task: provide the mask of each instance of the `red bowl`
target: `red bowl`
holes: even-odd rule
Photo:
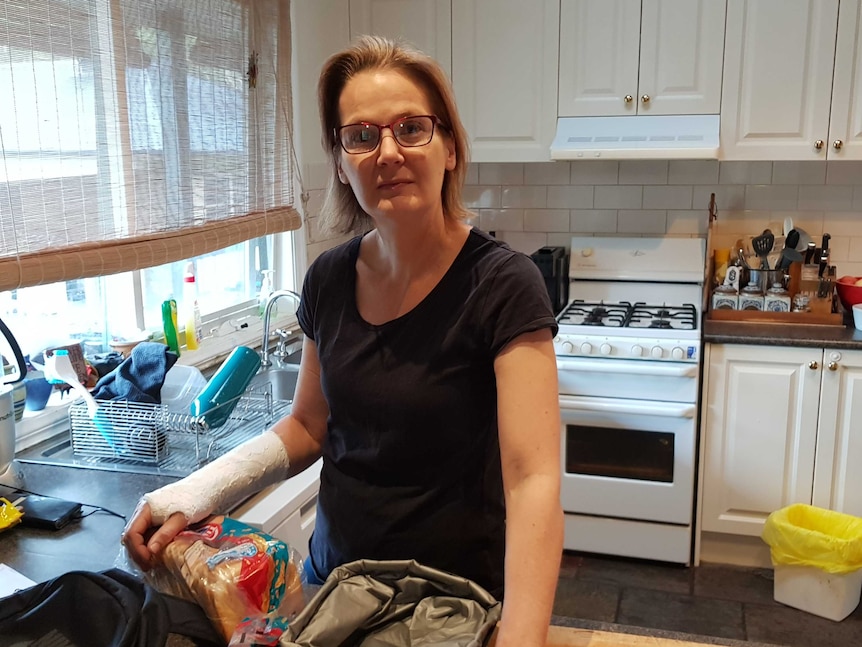
[[[838,296],[846,311],[850,313],[853,305],[862,303],[862,286],[852,284],[844,280],[845,276],[835,282],[835,285]]]

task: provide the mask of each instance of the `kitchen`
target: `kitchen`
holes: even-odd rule
[[[832,262],[840,268],[838,274],[862,275],[862,169],[856,142],[848,136],[841,150],[831,145],[837,137],[812,132],[829,123],[827,90],[827,117],[822,114],[823,93],[809,93],[818,106],[796,106],[806,119],[793,120],[791,101],[763,109],[792,111],[785,119],[813,131],[797,132],[794,141],[777,141],[776,133],[762,132],[758,152],[723,140],[719,159],[621,159],[548,161],[557,113],[557,48],[570,47],[578,39],[542,36],[546,27],[552,33],[560,6],[555,2],[542,2],[543,11],[512,6],[512,21],[517,27],[510,51],[482,57],[506,21],[481,12],[506,13],[480,2],[451,4],[447,2],[423,3],[421,24],[398,17],[397,10],[418,11],[414,3],[389,3],[385,11],[373,13],[374,2],[294,3],[294,45],[299,87],[310,88],[323,57],[346,42],[348,34],[370,30],[361,20],[375,18],[432,50],[440,43],[440,57],[449,57],[458,90],[457,72],[471,54],[488,67],[471,69],[499,113],[494,119],[477,120],[487,109],[459,96],[466,121],[491,129],[476,138],[466,192],[470,207],[478,213],[478,224],[527,254],[545,245],[569,247],[573,236],[609,235],[706,238],[709,196],[716,193],[719,226],[728,237],[753,234],[789,216],[816,239],[828,231],[832,236]],[[771,492],[769,501],[756,501],[734,516],[716,506],[698,508],[698,514],[714,513],[702,526],[709,534],[695,533],[702,558],[762,564],[765,554],[756,529],[767,511],[787,502]],[[325,175],[318,146],[314,97],[308,92],[296,97],[297,139],[307,197],[305,252],[310,259],[336,242],[318,233],[314,213],[320,203]],[[727,2],[728,30],[720,44],[725,56],[724,91],[721,95],[722,133],[733,93],[729,88],[733,49],[726,46],[732,24],[741,31],[743,3]],[[788,373],[811,359],[787,360],[775,346],[772,331],[763,334],[747,329],[750,356],[772,352]],[[824,336],[787,342],[816,348],[820,365],[826,348],[847,344],[847,339]],[[705,339],[727,346],[740,346],[726,323],[715,329],[710,323],[704,330]],[[838,2],[818,4],[815,25],[825,31],[829,11],[838,12]],[[854,19],[844,17],[857,4],[841,2],[838,40]],[[512,83],[546,83],[535,93],[511,91]],[[779,46],[778,37],[760,31],[755,35],[766,48]],[[831,100],[837,105],[849,85],[836,83]],[[498,90],[489,80],[505,71],[507,83]],[[811,69],[811,78],[833,74],[831,58],[828,71]],[[704,501],[721,501],[702,483]],[[526,122],[506,120],[529,114],[529,127],[513,133]],[[626,96],[642,97],[641,90],[621,91],[623,110]],[[563,11],[572,11],[587,3],[563,2]],[[551,108],[551,119],[534,118],[536,112]],[[828,153],[813,146],[818,139],[829,142]],[[718,475],[736,466],[718,461]],[[476,50],[470,50],[466,33],[475,34]],[[452,30],[438,28],[441,18],[451,20]],[[794,483],[794,501],[806,484]],[[751,78],[740,74],[737,91]],[[758,141],[757,133],[746,133],[746,141]],[[509,141],[492,131],[501,126]],[[848,107],[854,94],[848,92],[843,101]],[[752,122],[763,129],[770,125],[762,120]],[[811,54],[811,65],[824,63]],[[504,54],[519,60],[494,59]],[[423,31],[414,35],[404,25]],[[784,122],[774,128],[787,132]],[[794,22],[786,28],[804,29]],[[661,105],[654,95],[651,106]]]

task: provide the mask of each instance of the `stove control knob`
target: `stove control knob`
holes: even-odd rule
[[[603,343],[600,348],[600,351],[602,355],[610,355],[612,350],[612,349],[611,345],[607,343]]]
[[[564,341],[562,344],[562,348],[565,354],[571,354],[574,350],[574,346],[572,342],[570,341]]]
[[[672,358],[676,360],[681,360],[685,358],[685,352],[682,348],[678,347],[674,347],[671,352]]]
[[[637,357],[643,356],[644,352],[644,350],[642,346],[638,345],[634,345],[631,349],[631,355]]]
[[[592,346],[589,342],[585,342],[580,345],[580,352],[584,354],[591,354],[592,350]]]
[[[587,258],[593,255],[593,249],[589,247],[588,247],[581,250],[581,255],[586,258]]]
[[[663,349],[659,346],[655,346],[651,348],[650,355],[654,358],[658,359],[662,358],[663,354]]]

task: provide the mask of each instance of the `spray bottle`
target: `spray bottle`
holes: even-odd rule
[[[262,270],[263,277],[258,302],[258,313],[261,318],[264,316],[267,302],[274,288],[273,278],[274,274],[274,270],[269,269],[267,270]],[[271,313],[271,320],[275,320],[277,316],[277,307],[274,303]]]
[[[183,312],[183,322],[185,326],[186,342],[186,346],[188,350],[194,350],[198,349],[202,338],[202,328],[200,312],[197,297],[197,288],[194,263],[189,261],[186,266],[184,275],[182,308]]]

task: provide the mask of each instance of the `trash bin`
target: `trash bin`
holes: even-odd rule
[[[770,547],[772,562],[774,566],[774,599],[778,602],[835,621],[843,620],[858,606],[862,589],[862,518],[805,504],[794,504],[773,512],[767,518],[761,537]]]

